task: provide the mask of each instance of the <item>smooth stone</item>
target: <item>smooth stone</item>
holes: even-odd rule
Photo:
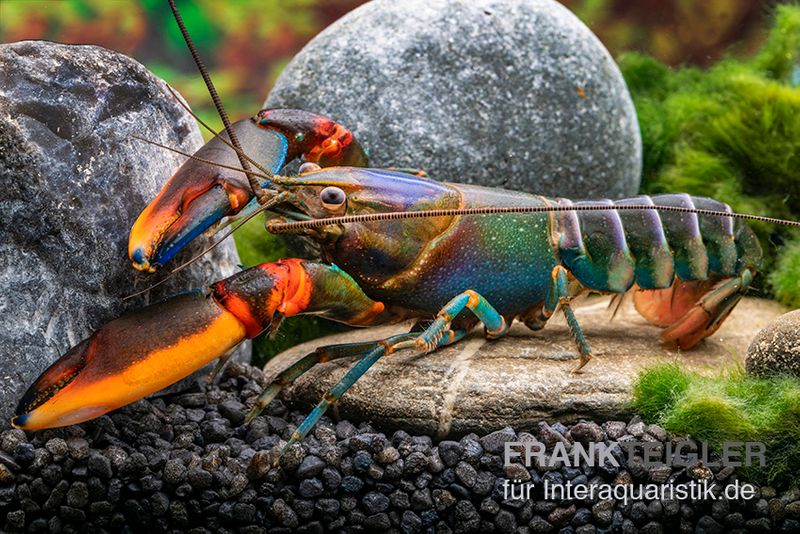
[[[47,366],[101,325],[127,310],[185,289],[204,286],[234,272],[239,261],[232,240],[147,295],[123,302],[122,297],[151,285],[157,279],[134,271],[127,255],[128,233],[137,215],[158,192],[184,158],[130,137],[135,134],[192,153],[202,145],[201,133],[191,116],[176,102],[159,79],[131,58],[100,47],[65,45],[42,41],[28,41],[0,45],[0,236],[0,406],[0,421],[6,422],[24,391]],[[208,242],[204,239],[174,260],[174,266],[198,252]]]
[[[764,328],[755,338],[748,349],[745,364],[746,369],[749,374],[763,377],[783,374],[800,378],[800,310],[795,310],[781,316]]]
[[[347,14],[310,41],[283,71],[267,99],[264,107],[296,107],[330,116],[350,128],[369,151],[372,167],[407,167],[424,169],[436,180],[473,183],[549,195],[576,198],[633,196],[638,190],[642,165],[642,145],[634,106],[619,69],[604,46],[576,16],[555,0],[394,1],[373,0]]]
[[[650,325],[626,302],[612,323],[607,298],[591,298],[576,306],[576,315],[596,355],[578,376],[569,373],[577,361],[577,353],[562,316],[558,312],[543,330],[534,333],[518,322],[514,324],[509,335],[496,341],[487,341],[479,329],[457,344],[424,356],[408,351],[400,351],[381,359],[346,393],[337,406],[342,417],[443,437],[471,432],[483,433],[509,426],[516,428],[535,427],[540,420],[576,421],[580,419],[611,420],[629,419],[632,387],[639,371],[659,363],[677,361],[685,369],[702,373],[717,373],[720,369],[741,364],[748,345],[757,331],[786,311],[782,305],[768,300],[747,298],[740,303],[718,332],[689,352],[662,344],[659,340],[660,329]],[[315,405],[353,363],[352,358],[316,365],[285,391],[285,399]],[[278,355],[265,366],[265,376],[269,378],[315,348],[326,345],[380,339],[404,331],[402,324],[353,331],[324,338],[297,346]]]

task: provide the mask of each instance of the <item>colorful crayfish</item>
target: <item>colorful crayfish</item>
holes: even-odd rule
[[[285,387],[314,365],[335,358],[357,358],[357,362],[299,426],[286,447],[303,438],[325,412],[379,358],[405,348],[427,353],[462,339],[480,322],[489,338],[502,337],[516,318],[532,329],[540,329],[560,306],[581,356],[576,371],[588,362],[592,354],[569,302],[585,290],[611,294],[632,292],[637,309],[649,322],[665,328],[662,338],[688,349],[715,332],[747,290],[760,265],[761,250],[756,236],[726,204],[710,199],[674,194],[609,201],[574,202],[512,191],[441,182],[407,172],[366,168],[365,152],[347,129],[329,119],[297,110],[262,110],[256,117],[233,124],[231,129],[241,141],[243,154],[228,148],[232,135],[216,137],[186,162],[139,217],[130,234],[129,254],[136,269],[155,271],[192,239],[224,218],[244,213],[256,194],[236,162],[243,155],[266,172],[257,173],[268,190],[268,207],[279,216],[268,223],[268,230],[303,235],[319,244],[324,262],[285,259],[252,267],[213,284],[208,291],[175,297],[112,321],[64,355],[37,379],[20,402],[12,424],[25,430],[57,427],[88,420],[155,392],[227,353],[244,339],[277,329],[284,317],[310,313],[358,327],[416,318],[418,322],[411,332],[372,342],[321,347],[281,372],[265,390],[247,417],[252,420]],[[285,163],[302,156],[307,162],[298,176],[274,176]]]

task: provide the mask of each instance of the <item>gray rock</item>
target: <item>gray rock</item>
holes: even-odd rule
[[[149,294],[125,303],[120,298],[152,283],[154,278],[134,272],[127,257],[127,238],[134,220],[184,158],[130,137],[136,134],[192,153],[203,143],[197,126],[166,90],[164,83],[131,58],[97,46],[72,46],[39,41],[0,44],[0,307],[0,420],[7,420],[23,392],[50,363],[97,328],[120,313],[184,289],[204,286],[235,271],[238,260],[232,241]],[[199,250],[197,245],[175,260],[177,264]]]
[[[424,356],[408,351],[400,351],[378,361],[343,397],[337,405],[341,416],[443,437],[449,434],[484,433],[508,426],[515,428],[535,428],[540,420],[629,419],[632,386],[639,371],[654,364],[679,360],[683,368],[703,373],[714,372],[721,367],[740,364],[754,333],[786,311],[775,302],[758,299],[744,299],[717,333],[692,350],[684,352],[658,342],[659,329],[645,323],[629,303],[624,304],[614,321],[610,322],[606,298],[598,298],[576,305],[576,315],[596,355],[579,375],[570,374],[578,359],[564,320],[558,313],[542,331],[534,332],[515,322],[509,335],[496,341],[486,341],[479,329],[457,344]],[[284,392],[287,399],[314,405],[352,364],[352,360],[342,359],[315,366]],[[403,331],[402,324],[339,334],[294,347],[271,360],[264,369],[268,379],[318,346],[381,339]],[[446,463],[456,460],[456,455],[441,454]],[[552,439],[567,440],[551,428]],[[611,433],[618,436],[626,431],[621,422],[620,429]]]
[[[567,9],[553,0],[404,1],[376,0],[355,9],[314,38],[287,66],[264,104],[268,107],[296,107],[328,115],[349,127],[370,151],[372,165],[423,168],[436,180],[473,183],[575,198],[632,195],[639,189],[641,168],[641,140],[633,104],[616,64],[598,39]]]
[[[746,369],[749,374],[757,376],[769,376],[783,374],[800,378],[800,310],[795,310],[779,317],[760,332],[755,338],[748,349],[745,361]]]

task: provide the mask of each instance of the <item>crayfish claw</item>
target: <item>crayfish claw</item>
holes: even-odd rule
[[[125,315],[108,323],[63,355],[34,382],[21,400],[12,423],[15,427],[31,430],[60,427],[83,422],[140,399],[184,378],[214,359],[229,351],[245,338],[245,328],[234,315],[218,305],[214,299],[198,291],[174,297]]]

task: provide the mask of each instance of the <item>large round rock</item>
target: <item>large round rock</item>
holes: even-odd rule
[[[420,167],[437,180],[473,183],[575,198],[624,196],[636,193],[640,184],[641,142],[634,107],[618,68],[599,40],[567,9],[553,0],[488,0],[408,1],[376,0],[359,7],[319,34],[288,64],[265,103],[266,107],[298,107],[330,116],[348,126],[369,149],[373,166]]]
[[[164,82],[124,55],[94,46],[73,46],[30,41],[0,46],[0,283],[0,418],[5,421],[26,388],[60,354],[124,310],[188,287],[201,287],[235,270],[238,258],[231,242],[146,296],[124,303],[120,298],[152,283],[154,278],[135,274],[127,257],[127,235],[135,218],[184,158],[133,138],[134,134],[193,153],[202,144],[202,137],[192,118],[167,92]]]
[[[749,374],[762,377],[780,375],[786,375],[800,378],[800,310],[795,310],[780,317],[759,332],[748,349],[746,361],[746,369]]]

